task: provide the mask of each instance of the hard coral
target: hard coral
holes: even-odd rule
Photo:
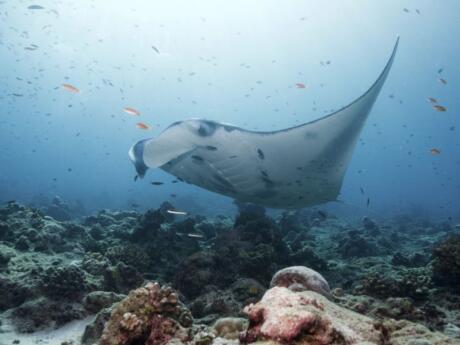
[[[173,285],[189,298],[196,297],[202,293],[205,286],[210,285],[214,285],[220,287],[224,287],[232,282],[232,278],[228,270],[228,266],[224,257],[220,256],[213,252],[200,251],[186,258],[179,266],[176,273]]]
[[[48,296],[55,299],[58,298],[68,298],[75,299],[81,296],[85,289],[85,277],[83,271],[75,265],[67,265],[69,266],[55,267],[51,267],[46,270],[42,278],[42,291]]]
[[[433,274],[435,282],[439,284],[448,285],[459,288],[460,280],[460,235],[452,235],[437,246],[433,251],[434,260],[433,265]]]
[[[295,344],[340,345],[349,345],[367,341],[371,343],[380,343],[381,335],[375,327],[372,319],[366,317],[337,306],[322,296],[312,291],[307,291],[296,293],[284,287],[275,287],[268,290],[260,302],[245,308],[250,321],[249,327],[246,333],[242,336],[242,341],[250,343],[262,340],[271,340],[277,343]]]
[[[127,297],[115,306],[110,318],[106,324],[100,341],[100,345],[119,345],[142,344],[156,345],[165,344],[171,339],[177,337],[182,338],[187,334],[183,331],[184,327],[190,327],[193,321],[191,314],[183,305],[179,300],[177,295],[170,287],[162,287],[157,283],[148,283],[144,287],[131,291]]]
[[[383,274],[380,272],[371,272],[361,281],[362,285],[359,287],[357,292],[366,294],[372,296],[383,298],[392,297],[410,297],[414,299],[421,299],[427,296],[429,289],[431,286],[431,278],[428,269],[424,268],[413,268],[411,269],[402,269],[391,274]]]
[[[138,271],[143,272],[147,271],[152,265],[149,257],[141,246],[133,244],[128,244],[124,245],[117,245],[112,247],[108,249],[106,253],[106,257],[110,260],[112,264],[117,264],[118,262],[122,262],[127,265],[135,267]]]

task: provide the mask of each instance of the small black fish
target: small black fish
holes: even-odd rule
[[[208,150],[211,151],[217,151],[217,147],[208,145],[209,146],[204,147]]]
[[[438,74],[441,74],[443,72],[443,68],[439,68],[441,69],[438,69]]]
[[[233,155],[228,157],[231,159],[237,158],[237,155]]]
[[[261,149],[257,149],[258,156],[262,161],[265,157],[265,156],[262,150]]]
[[[364,196],[365,193],[363,188],[361,186],[360,188],[361,194],[363,194]]]
[[[171,181],[171,183],[178,183],[180,181],[176,180],[172,180],[174,181]]]
[[[152,48],[156,53],[160,54],[160,52],[158,48],[152,45]]]
[[[370,198],[367,198],[367,207],[369,207],[370,203]]]
[[[44,7],[40,5],[31,5],[27,7],[28,9],[33,10],[44,9]]]
[[[70,172],[72,171],[72,168],[68,168],[67,171]]]
[[[162,182],[156,181],[151,182],[152,185],[156,185],[156,186],[165,184]]]
[[[140,177],[138,176],[140,175],[135,175],[134,178],[135,183],[138,179]]]
[[[327,218],[327,214],[323,211],[322,210],[318,210],[318,214],[323,218],[325,218],[323,219]]]

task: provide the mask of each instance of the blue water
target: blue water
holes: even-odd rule
[[[126,154],[131,145],[141,139],[157,135],[172,122],[194,117],[226,122],[249,129],[266,130],[280,129],[313,120],[347,104],[367,90],[384,67],[398,35],[401,41],[393,68],[364,128],[345,179],[340,198],[352,212],[365,208],[368,197],[372,212],[383,214],[414,212],[445,218],[460,218],[460,99],[459,95],[460,67],[458,60],[460,53],[460,2],[456,1],[269,1],[162,1],[132,0],[26,1],[0,0],[0,201],[14,200],[39,203],[56,195],[69,202],[79,201],[90,211],[105,208],[128,208],[135,202],[142,209],[158,206],[164,199],[190,211],[214,214],[232,212],[231,199],[189,185],[168,183],[175,178],[159,170],[150,171],[145,179],[134,183],[135,172]],[[436,112],[426,97],[436,97],[448,112]],[[82,91],[75,95],[62,89],[63,82],[77,87]],[[122,112],[123,107],[133,107],[142,113],[138,118]],[[153,127],[145,132],[135,126],[140,120]],[[438,148],[442,154],[430,155],[430,148]],[[298,90],[294,83],[304,83],[308,88]],[[161,186],[151,186],[153,180],[166,182]],[[43,9],[27,9],[33,4],[42,5]],[[440,76],[447,81],[446,85],[437,81]]]

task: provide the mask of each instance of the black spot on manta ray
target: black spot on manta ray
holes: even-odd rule
[[[191,157],[194,161],[199,162],[204,162],[204,159],[200,156],[196,155],[192,155]]]
[[[262,150],[261,149],[257,149],[258,156],[262,161],[265,157],[265,156]]]
[[[316,132],[308,131],[305,134],[305,138],[308,139],[315,139],[319,136],[318,135]]]
[[[275,184],[272,180],[267,177],[263,176],[262,178],[261,176],[261,180],[265,183],[265,187],[269,189],[270,189],[274,188]]]

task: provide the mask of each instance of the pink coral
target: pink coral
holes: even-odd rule
[[[281,343],[290,343],[324,345],[352,345],[364,341],[379,343],[381,334],[376,328],[371,319],[340,307],[315,292],[307,291],[296,293],[284,287],[275,287],[267,291],[260,303],[248,305],[245,309],[250,321],[250,325],[247,331],[242,337],[242,341],[250,343],[260,340],[271,340]]]
[[[131,291],[125,299],[118,303],[112,312],[109,320],[106,324],[100,342],[101,345],[128,345],[136,343],[145,343],[149,345],[155,345],[166,344],[170,339],[174,338],[185,339],[186,336],[185,327],[190,327],[193,321],[191,314],[179,300],[177,294],[169,287],[162,287],[157,283],[148,283],[144,287]]]

